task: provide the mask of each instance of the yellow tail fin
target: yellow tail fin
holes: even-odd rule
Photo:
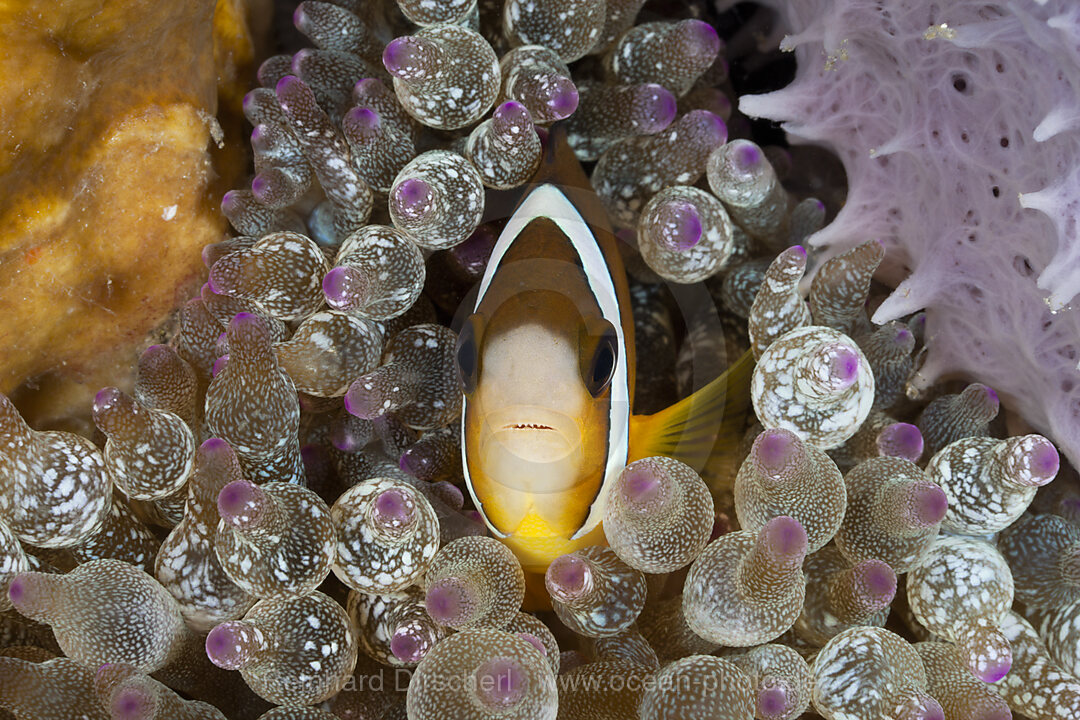
[[[751,411],[750,382],[754,361],[752,353],[748,351],[717,378],[693,394],[662,411],[651,415],[632,417],[630,427],[630,461],[653,456],[665,456],[680,460],[701,472],[712,454],[734,452],[744,433],[747,414]]]

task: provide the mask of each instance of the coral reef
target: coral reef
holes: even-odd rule
[[[842,252],[870,237],[882,240],[887,250],[878,276],[897,288],[875,311],[874,322],[883,323],[925,309],[927,354],[915,382],[921,389],[950,374],[976,378],[994,388],[1037,429],[1051,434],[1074,463],[1080,462],[1080,313],[1073,301],[1080,288],[1080,263],[1075,235],[1080,160],[1075,115],[1080,102],[1080,61],[1075,46],[1080,27],[1073,2],[1054,0],[1020,6],[964,0],[937,5],[916,0],[884,4],[857,0],[817,0],[797,3],[764,0],[777,11],[785,35],[780,45],[796,57],[799,71],[790,86],[771,93],[740,98],[739,107],[745,114],[779,120],[793,141],[821,144],[840,156],[848,178],[849,196],[835,219],[808,240],[825,258]]]
[[[199,282],[198,249],[221,238],[225,226],[215,208],[216,197],[242,176],[247,156],[239,142],[243,131],[239,105],[268,25],[268,0],[202,0],[172,7],[142,0],[102,4],[71,0],[21,3],[5,7],[0,18],[4,43],[18,59],[0,86],[6,132],[0,148],[0,182],[3,186],[0,303],[4,319],[0,323],[0,392],[10,393],[26,380],[17,403],[35,422],[85,414],[89,399],[100,385],[117,384],[131,390],[131,353],[143,350],[177,305]]]

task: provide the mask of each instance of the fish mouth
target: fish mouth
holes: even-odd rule
[[[563,413],[536,406],[515,406],[489,413],[486,419],[488,444],[493,451],[497,445],[499,454],[508,454],[528,463],[553,463],[558,462],[580,451],[582,440],[581,428],[578,421]]]
[[[514,424],[507,425],[502,428],[504,430],[548,430],[553,431],[556,429],[548,425],[533,423],[516,423]]]

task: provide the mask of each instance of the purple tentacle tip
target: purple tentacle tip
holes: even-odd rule
[[[236,480],[226,485],[219,493],[217,503],[220,516],[227,522],[238,527],[249,525],[257,518],[261,506],[265,500],[265,493],[257,486],[245,480]]]
[[[396,38],[386,45],[382,57],[382,61],[387,71],[394,75],[400,71],[401,64],[409,53],[407,38]]]
[[[423,652],[422,646],[413,633],[406,627],[402,627],[395,631],[390,643],[390,648],[393,655],[401,661],[405,663],[415,663],[421,661]]]
[[[776,556],[792,558],[805,556],[808,540],[806,532],[802,525],[795,519],[789,516],[778,516],[766,523],[761,532],[767,546]]]
[[[216,377],[224,370],[228,363],[230,355],[226,354],[217,358],[214,362],[211,368],[211,378]]]
[[[213,276],[213,267],[211,264],[210,268],[210,272],[207,280],[201,289],[201,294],[208,292],[214,295],[219,295],[223,294],[220,288],[215,284]]]
[[[913,490],[912,503],[913,522],[919,527],[931,527],[942,521],[948,508],[948,500],[944,491],[937,485],[929,481],[920,481]]]
[[[268,348],[271,342],[269,329],[263,318],[258,315],[247,312],[240,312],[233,316],[229,323],[226,332],[230,350],[235,351],[241,346],[253,349],[260,348]]]
[[[757,146],[749,143],[742,143],[731,153],[731,158],[732,168],[739,174],[744,177],[751,177],[760,171],[760,167],[764,159],[764,155]]]
[[[402,215],[411,219],[419,219],[426,213],[431,206],[433,198],[433,189],[427,182],[419,178],[408,178],[395,186],[392,190],[392,202],[396,211]]]
[[[286,75],[279,80],[275,87],[275,92],[279,99],[283,97],[288,96],[299,91],[308,89],[304,82],[299,78],[294,75]]]
[[[93,402],[92,411],[95,415],[112,410],[123,401],[123,393],[117,387],[104,387],[96,394]]]
[[[677,103],[674,95],[665,89],[657,95],[657,116],[666,128],[674,119],[677,113]]]
[[[208,658],[216,665],[224,669],[233,670],[241,668],[246,658],[246,633],[241,621],[228,621],[213,628],[208,635],[205,642],[205,647]]]
[[[261,324],[261,319],[255,314],[247,312],[240,312],[233,316],[230,322],[230,328],[241,328],[253,323]]]
[[[791,689],[786,683],[775,682],[758,688],[756,702],[756,717],[769,719],[785,717],[791,711],[793,703],[791,693]]]
[[[381,525],[389,527],[399,527],[410,524],[415,518],[415,507],[403,491],[394,487],[380,492],[374,500],[372,512],[374,521]]]
[[[272,138],[267,136],[267,127],[264,123],[260,123],[252,128],[252,149],[257,154],[261,152],[265,152],[271,149],[270,140]]]
[[[1009,672],[1011,668],[1012,660],[1011,656],[1001,658],[995,662],[991,662],[972,669],[973,673],[982,681],[988,683],[996,683],[1005,677]]]
[[[260,123],[253,128],[252,129],[252,150],[259,151],[265,151],[269,149],[267,134],[267,125]]]
[[[360,419],[377,420],[384,417],[385,408],[383,404],[383,396],[370,387],[364,387],[369,384],[361,377],[351,384],[343,399],[344,407],[348,413]]]
[[[787,430],[777,428],[763,431],[754,442],[753,451],[762,471],[771,476],[780,475],[794,463],[798,461],[802,455],[799,438],[793,433]]]
[[[221,205],[221,209],[226,216],[230,216],[234,215],[240,210],[241,200],[237,190],[229,190],[222,196]]]
[[[367,286],[367,278],[363,272],[350,266],[338,266],[330,270],[323,278],[322,287],[327,304],[334,309],[344,309],[354,305],[357,299],[365,294]]]
[[[713,26],[706,22],[702,21],[689,21],[692,25],[690,35],[696,46],[697,51],[703,55],[710,55],[714,56],[719,53],[721,46],[721,41],[718,32]]]
[[[355,453],[366,445],[371,439],[370,434],[353,426],[349,420],[343,420],[334,424],[331,430],[330,437],[331,444],[337,449],[346,453]]]
[[[1050,481],[1056,476],[1060,468],[1060,457],[1056,448],[1049,440],[1043,439],[1032,452],[1030,464],[1033,474],[1040,480]]]
[[[216,437],[211,437],[202,443],[200,450],[203,455],[223,455],[232,454],[231,446],[223,439]]]
[[[111,705],[112,717],[116,720],[148,720],[156,716],[156,697],[149,694],[142,688],[133,686],[124,688],[118,691],[113,697]]]
[[[262,202],[266,201],[268,193],[271,189],[269,183],[262,174],[257,174],[253,179],[251,185],[251,189],[254,196]]]
[[[388,43],[382,55],[382,62],[387,71],[393,76],[403,78],[415,72],[421,50],[414,38],[406,36],[397,38]]]
[[[18,610],[27,597],[27,589],[29,582],[28,576],[24,573],[20,573],[10,582],[8,590],[8,598]]]
[[[325,452],[321,445],[315,444],[305,444],[300,449],[300,454],[305,470],[310,471],[314,471],[321,470],[328,460]]]
[[[347,298],[346,288],[348,287],[348,280],[349,268],[343,266],[339,266],[332,269],[324,276],[322,284],[323,291],[328,303],[333,307],[343,304]]]
[[[441,580],[430,587],[425,595],[425,607],[428,613],[433,619],[442,624],[447,625],[463,621],[467,616],[473,603],[471,594],[460,579],[451,577]]]
[[[477,697],[486,707],[494,709],[507,709],[515,706],[522,700],[528,688],[528,672],[515,658],[497,657],[489,660],[477,668],[475,675],[477,686]]]
[[[921,457],[924,449],[924,442],[921,432],[916,425],[905,423],[893,423],[882,429],[877,438],[876,443],[879,453],[883,456],[896,457],[915,462]]]
[[[381,119],[378,113],[372,109],[361,107],[354,107],[346,113],[345,119],[354,131],[358,131],[364,134],[368,134],[380,127],[381,123]]]
[[[293,73],[298,76],[302,75],[301,69],[310,56],[311,57],[314,51],[312,48],[302,48],[294,53],[291,62],[290,68]]]
[[[722,145],[727,142],[728,136],[728,128],[722,117],[714,113],[704,110],[696,110],[689,113],[696,118],[701,120],[707,132],[711,138],[709,142],[710,147],[714,148]]]
[[[234,644],[235,639],[226,625],[219,625],[211,630],[207,637],[206,644],[206,649],[208,654],[211,659],[222,658],[227,654],[230,648]]]
[[[882,608],[889,604],[895,595],[897,587],[897,577],[895,571],[886,563],[880,560],[870,559],[859,563],[856,567],[858,578],[857,586],[864,598],[869,604]]]
[[[665,245],[671,250],[677,252],[684,252],[696,246],[704,233],[700,215],[693,204],[679,200],[666,202],[661,214],[662,231],[660,237]]]
[[[921,720],[946,720],[943,708],[936,700],[928,699],[923,716]]]
[[[505,102],[496,108],[493,114],[493,118],[505,123],[510,124],[518,122],[531,122],[531,116],[528,110],[525,106],[518,102],[510,100]]]
[[[664,87],[654,84],[641,85],[638,101],[641,105],[642,115],[646,119],[642,126],[642,133],[649,134],[659,132],[669,126],[677,114],[677,103],[673,94]]]
[[[519,637],[534,646],[543,656],[547,657],[547,650],[542,641],[536,636],[530,633],[520,632],[516,633]]]
[[[576,110],[580,99],[579,93],[573,82],[567,78],[559,77],[553,82],[546,102],[551,111],[560,119],[568,117]]]
[[[619,490],[631,508],[646,513],[662,495],[662,482],[649,467],[633,467],[622,478]]]
[[[592,583],[592,570],[587,562],[574,554],[568,554],[556,558],[547,569],[545,577],[545,583],[550,594],[554,598],[565,602],[580,597],[588,592]]]
[[[832,375],[835,383],[841,389],[854,384],[858,376],[860,362],[857,351],[845,345],[837,345],[834,350],[831,366]]]
[[[481,225],[462,243],[452,248],[448,251],[457,264],[465,271],[478,277],[482,276],[498,238],[498,234],[494,232],[490,225]]]

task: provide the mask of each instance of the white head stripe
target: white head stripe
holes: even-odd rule
[[[508,221],[493,250],[480,285],[474,310],[480,305],[504,256],[528,224],[538,218],[549,218],[565,234],[580,259],[588,286],[604,317],[615,329],[619,351],[611,384],[611,397],[607,463],[600,492],[583,525],[573,537],[577,538],[591,531],[602,519],[609,485],[626,464],[628,456],[628,435],[630,407],[626,343],[615,284],[608,265],[590,228],[576,208],[556,186],[545,183],[531,192]],[[484,512],[473,488],[466,459],[465,422],[463,413],[461,429],[461,443],[466,484],[477,508]],[[500,537],[506,537],[488,522],[488,526]]]

